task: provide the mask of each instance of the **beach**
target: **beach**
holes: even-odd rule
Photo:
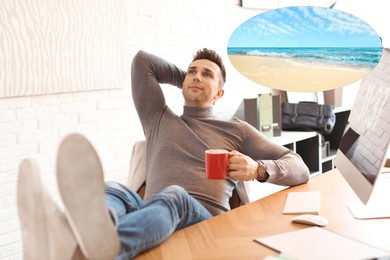
[[[240,55],[228,55],[233,66],[243,75],[249,79],[262,85],[270,88],[288,91],[310,92],[315,91],[321,91],[333,89],[348,85],[362,78],[372,71],[372,68],[362,67],[354,67],[335,65],[330,66],[326,63],[308,63],[297,59],[278,57],[269,57]]]

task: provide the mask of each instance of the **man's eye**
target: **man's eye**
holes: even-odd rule
[[[209,72],[205,72],[202,74],[206,77],[210,77],[213,75]]]

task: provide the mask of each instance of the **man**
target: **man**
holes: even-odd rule
[[[65,138],[59,148],[57,160],[57,174],[58,186],[65,208],[65,215],[54,206],[50,218],[46,218],[47,222],[57,219],[57,229],[67,235],[66,251],[72,251],[74,259],[80,251],[89,259],[129,259],[163,242],[175,231],[229,210],[229,200],[238,180],[256,180],[290,186],[307,182],[309,178],[309,170],[298,155],[285,147],[274,144],[249,124],[234,118],[228,121],[220,120],[213,115],[213,106],[224,94],[223,86],[226,78],[226,72],[220,56],[212,50],[202,49],[197,52],[186,72],[160,58],[142,51],[137,53],[133,60],[132,69],[132,95],[146,138],[147,165],[146,172],[146,189],[144,201],[133,191],[118,183],[112,182],[106,183],[104,191],[103,172],[98,156],[90,143],[83,136],[74,134]],[[205,179],[204,152],[209,149],[229,149],[229,166],[228,179],[214,181]],[[181,116],[174,114],[166,105],[160,83],[167,83],[181,88],[184,99],[184,110]],[[26,229],[35,220],[28,219],[27,215],[47,216],[48,212],[41,208],[39,214],[27,206],[32,198],[26,186],[22,184],[18,186],[21,193],[18,199],[22,226]],[[20,180],[27,184],[29,176],[26,172],[35,170],[35,180],[39,179],[35,165],[29,161],[21,164]],[[56,240],[46,224],[42,229],[49,230],[46,234],[34,237],[39,241],[42,237],[54,244]],[[49,201],[49,197],[41,192],[35,194],[34,200],[42,202]],[[45,250],[45,255],[55,255],[59,248],[53,245],[51,250]],[[41,184],[36,180],[36,190],[42,190]],[[33,251],[29,245],[26,250]]]

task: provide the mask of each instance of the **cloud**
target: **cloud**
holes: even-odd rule
[[[362,37],[371,36],[376,36],[376,32],[366,23],[360,19],[347,13],[333,9],[328,8],[304,6],[305,7],[293,7],[281,8],[265,12],[249,19],[236,29],[231,38],[232,42],[238,42],[250,46],[259,46],[257,45],[270,46],[283,42],[289,45],[300,45],[304,46],[312,44],[316,46],[320,44],[334,45],[338,42],[344,43],[347,38],[350,41],[360,41]],[[352,36],[360,37],[361,38],[353,38]]]
[[[362,20],[356,17],[344,12],[336,11],[332,9],[322,8],[314,8],[312,9],[316,16],[322,19],[327,19],[328,21],[327,26],[323,27],[326,30],[330,32],[337,32],[341,34],[347,34],[345,35],[356,34],[369,34],[374,35],[375,33],[369,25]]]
[[[268,20],[261,17],[255,17],[249,20],[237,29],[237,32],[244,33],[248,35],[255,36],[259,36],[280,35],[287,35],[291,33],[294,29],[290,27],[290,25],[282,23],[283,24],[278,24]]]

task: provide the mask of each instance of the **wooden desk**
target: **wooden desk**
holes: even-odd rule
[[[159,246],[140,255],[135,259],[254,259],[258,260],[270,254],[275,254],[275,252],[253,241],[254,238],[276,234],[308,227],[307,225],[291,223],[292,215],[283,215],[282,211],[287,193],[291,191],[321,191],[321,202],[320,215],[327,217],[330,222],[325,228],[383,249],[390,252],[390,219],[360,220],[354,218],[346,206],[347,203],[358,198],[337,170],[333,170],[313,178],[306,184],[290,188],[233,210],[176,232],[172,237]]]

